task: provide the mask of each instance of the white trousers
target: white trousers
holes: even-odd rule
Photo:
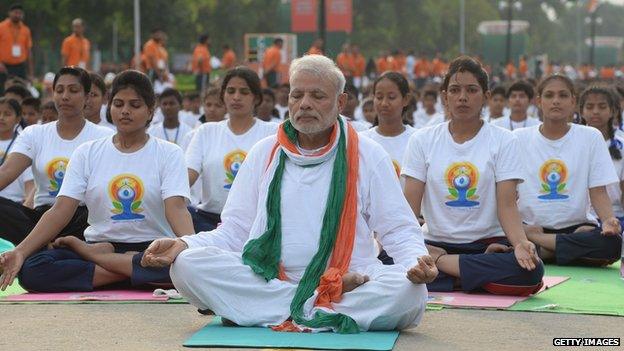
[[[297,288],[296,284],[275,279],[268,281],[253,272],[250,267],[242,263],[241,254],[223,250],[216,247],[204,247],[184,250],[176,259],[170,270],[171,279],[178,290],[191,304],[201,309],[207,309],[242,326],[263,326],[278,325],[290,317],[290,304]],[[367,267],[360,273],[370,276],[370,281],[343,295],[342,300],[338,303],[333,303],[334,312],[347,315],[354,319],[362,331],[403,329],[415,326],[420,322],[426,306],[427,290],[425,284],[413,284],[406,277],[406,271],[401,265],[385,266],[380,264]],[[304,312],[306,316],[311,316],[317,309],[312,307],[316,294],[305,303]]]

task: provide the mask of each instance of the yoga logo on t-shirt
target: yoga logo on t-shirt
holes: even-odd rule
[[[225,155],[223,163],[224,165],[226,176],[224,188],[226,189],[230,189],[235,178],[242,164],[246,157],[246,152],[242,150],[238,149]]]
[[[570,196],[561,194],[567,192],[566,187],[566,183],[568,175],[568,171],[565,164],[562,160],[554,159],[549,159],[541,166],[539,174],[541,182],[541,188],[540,192],[544,194],[537,197],[543,200],[557,200],[566,199]]]
[[[63,181],[66,172],[66,168],[69,161],[67,158],[61,157],[57,157],[48,162],[45,168],[50,184],[48,188],[49,194],[51,196],[57,196]]]
[[[392,163],[394,167],[396,173],[399,178],[400,178],[401,171],[401,167],[398,161],[394,160],[392,160]]]
[[[139,213],[144,211],[141,207],[142,203],[142,199],[144,192],[144,187],[140,178],[131,174],[120,174],[112,179],[109,183],[109,196],[112,202],[113,207],[110,211],[115,214],[110,219],[117,220],[132,220],[145,218],[145,216]]]
[[[481,204],[476,200],[480,198],[476,194],[479,177],[478,168],[473,164],[469,162],[457,162],[451,164],[447,169],[445,178],[448,191],[450,195],[447,195],[447,199],[452,200],[444,203],[448,206],[455,207],[473,207]]]

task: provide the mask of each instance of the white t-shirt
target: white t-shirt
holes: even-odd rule
[[[179,127],[171,129],[164,127],[163,122],[159,122],[150,126],[147,132],[151,135],[160,139],[162,139],[183,147],[184,147],[184,141],[187,134],[192,131],[192,128],[187,125],[183,123],[179,123]]]
[[[372,126],[371,124],[366,121],[351,120],[345,117],[349,124],[350,123],[353,127],[357,132],[359,132],[369,130]]]
[[[101,118],[99,124],[98,122],[98,126],[105,127],[110,129],[116,132],[117,130],[116,126],[113,124],[108,122],[105,118]]]
[[[188,179],[182,150],[174,144],[152,137],[147,142],[140,150],[130,153],[123,153],[115,147],[111,137],[108,137],[86,143],[77,148],[71,158],[63,186],[58,196],[66,196],[85,203],[89,211],[88,220],[89,226],[84,233],[85,239],[90,242],[117,242],[132,243],[150,241],[158,238],[175,236],[165,216],[164,200],[177,195],[189,199]]]
[[[111,129],[99,126],[87,121],[78,135],[72,140],[61,139],[57,131],[57,120],[43,125],[33,125],[26,128],[17,138],[11,152],[23,154],[32,160],[32,168],[36,190],[34,200],[35,207],[46,205],[52,205],[62,185],[67,165],[72,154],[77,147],[86,142],[114,134]]]
[[[378,133],[378,126],[358,133],[369,138],[380,144],[389,155],[392,161],[394,168],[398,175],[400,175],[401,169],[401,162],[403,162],[405,152],[410,136],[417,130],[409,125],[405,125],[405,130],[399,135],[391,137],[385,136]]]
[[[435,126],[417,130],[410,138],[402,170],[402,174],[426,183],[422,206],[422,212],[426,222],[424,230],[425,239],[450,243],[469,243],[477,240],[505,235],[499,221],[497,213],[496,182],[515,179],[522,181],[524,179],[521,165],[518,161],[519,148],[516,139],[511,132],[484,123],[475,137],[461,144],[455,143],[448,129],[449,121]]]
[[[201,116],[201,114],[194,114],[194,113],[190,111],[180,110],[178,116],[179,116],[179,120],[180,122],[185,124],[193,129],[198,127],[202,123],[198,120]]]
[[[32,171],[29,166],[17,179],[0,191],[0,197],[8,199],[12,201],[22,203],[25,198],[25,182],[33,180],[33,176]],[[0,140],[0,161],[14,149],[13,144],[9,150],[12,139],[6,140]]]
[[[285,119],[286,114],[288,111],[288,106],[282,106],[278,104],[275,104],[275,108],[279,113],[279,118],[283,120]]]
[[[363,272],[365,267],[372,265],[381,265],[375,245],[374,233],[390,256],[394,258],[396,264],[408,269],[417,264],[417,259],[426,253],[419,225],[396,181],[389,157],[380,146],[367,138],[359,138],[359,164],[355,237],[349,271]],[[283,173],[281,193],[281,214],[282,222],[281,259],[289,280],[298,281],[312,258],[316,254],[331,180],[335,155],[316,167],[299,167],[287,159]],[[247,240],[259,237],[266,229],[266,225],[257,214],[259,209],[266,206],[259,198],[260,187],[267,186],[271,179],[264,176],[271,151],[276,142],[276,136],[271,136],[257,143],[249,153],[249,157],[242,166],[222,214],[222,224],[215,230],[181,238],[192,248],[211,245],[230,251],[241,252]]]
[[[526,174],[526,181],[519,186],[519,206],[524,222],[530,225],[536,225],[547,228],[557,229],[588,222],[597,223],[596,218],[590,213],[589,188],[608,185],[619,181],[602,135],[597,129],[571,123],[571,129],[559,140],[551,140],[544,137],[539,130],[539,126],[524,128],[514,131],[520,143],[520,153]]]
[[[255,123],[245,134],[237,135],[231,131],[228,120],[205,123],[198,128],[186,152],[187,167],[201,174],[202,188],[202,200],[198,208],[207,212],[220,214],[222,210],[235,177],[248,152],[255,143],[268,136],[275,134],[278,125],[273,123],[255,119]]]
[[[624,181],[624,159],[616,160],[617,159],[612,159],[613,164],[617,175],[619,179],[619,183],[613,183],[606,186],[606,189],[610,199],[611,199],[613,211],[616,217],[624,217],[624,210],[622,206],[622,193],[620,185],[621,182]],[[616,145],[623,157],[624,157],[624,138],[617,135],[615,135]],[[611,144],[611,139],[606,141],[607,149]],[[595,212],[592,207],[592,215],[596,216]]]
[[[442,122],[443,120],[443,116],[440,112],[435,112],[431,115],[427,114],[426,110],[424,109],[415,110],[413,114],[414,128],[421,128],[428,125],[429,122],[434,119],[440,119],[439,115],[440,116],[442,116]]]
[[[424,127],[426,127],[435,126],[445,122],[445,118],[444,114],[440,113],[436,113],[429,121]]]
[[[516,122],[511,120],[510,116],[504,116],[497,119],[491,121],[490,123],[496,126],[501,127],[513,131],[522,128],[530,127],[532,126],[542,124],[538,119],[526,116],[528,117],[522,122]]]
[[[202,187],[201,174],[200,174],[197,180],[190,189],[190,194],[191,198],[190,200],[190,204],[195,207],[201,202],[202,191]],[[185,153],[191,141],[198,129],[195,129],[188,133],[187,133],[181,145],[180,145]]]

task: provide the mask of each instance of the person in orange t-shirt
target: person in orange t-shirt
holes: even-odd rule
[[[609,65],[605,66],[603,66],[600,70],[600,78],[602,79],[611,80],[615,78],[615,70],[613,66]]]
[[[211,57],[209,49],[209,37],[206,33],[199,37],[198,43],[194,49],[191,64],[193,73],[196,75],[195,85],[198,92],[203,93],[207,89],[209,81],[211,69],[210,61]]]
[[[221,61],[221,66],[224,70],[228,70],[234,67],[237,58],[235,53],[230,47],[228,44],[226,44],[222,46],[223,50],[223,53]]]
[[[22,5],[12,5],[9,9],[8,14],[8,18],[0,23],[0,95],[4,92],[4,83],[9,75],[18,76],[25,79],[32,76],[33,72],[33,63],[31,51],[32,45],[32,39],[30,29],[23,23],[24,13]]]
[[[61,52],[64,66],[79,66],[80,68],[87,69],[90,57],[90,41],[84,37],[84,25],[82,19],[77,18],[72,21],[73,34],[65,38],[62,44]]]
[[[277,85],[278,81],[278,74],[277,70],[281,62],[281,51],[283,47],[283,39],[279,38],[276,38],[273,43],[273,45],[264,52],[262,63],[263,73],[264,71],[264,77],[269,88],[273,88]]]
[[[395,50],[392,55],[393,57],[393,65],[392,70],[400,73],[405,74],[406,58],[405,54],[400,50]]]
[[[420,89],[426,85],[428,79],[431,74],[431,65],[426,55],[422,54],[417,60],[414,66],[414,72],[416,88]]]
[[[523,56],[522,55],[519,61],[518,70],[518,71],[520,78],[527,78],[528,69],[528,65],[525,57]]]
[[[511,61],[507,63],[505,70],[505,74],[508,80],[510,80],[515,79],[516,75],[516,68],[513,63],[512,61]]]
[[[167,68],[168,54],[164,46],[167,38],[166,33],[160,29],[153,29],[151,39],[144,44],[143,49],[144,61],[148,76],[153,80],[158,78],[162,81],[168,80],[168,70]]]
[[[323,40],[319,38],[315,40],[312,45],[306,53],[306,55],[314,55],[312,54],[320,55],[324,55],[323,50]]]
[[[377,76],[379,76],[382,74],[386,71],[390,70],[390,65],[388,61],[387,52],[381,52],[379,57],[378,58],[375,63],[376,63]]]
[[[366,68],[366,61],[365,57],[361,54],[358,46],[354,45],[352,47],[352,52],[354,68],[354,84],[356,88],[361,89],[362,85],[362,80],[365,74]]]
[[[353,77],[355,69],[354,66],[354,62],[353,58],[351,54],[351,48],[350,44],[346,43],[342,46],[342,51],[337,55],[336,62],[337,65],[342,72],[346,79],[346,83],[353,84]]]
[[[435,77],[442,77],[444,72],[445,66],[445,64],[441,58],[440,54],[438,53],[431,63],[431,74]]]

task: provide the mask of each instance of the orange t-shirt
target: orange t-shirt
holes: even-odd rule
[[[436,58],[432,60],[431,66],[432,66],[431,70],[434,76],[442,76],[445,69],[445,63],[441,60],[437,58]]]
[[[323,51],[320,49],[314,46],[310,47],[310,48],[306,54],[309,55],[315,55],[313,54],[319,55],[323,55]]]
[[[414,66],[414,75],[418,78],[427,78],[431,74],[430,69],[430,65],[428,61],[429,60],[418,59],[420,60],[417,60]]]
[[[399,72],[404,72],[406,64],[406,56],[402,55],[396,55],[398,56],[394,56],[393,65],[393,70]]]
[[[377,73],[380,74],[381,74],[388,70],[389,69],[389,65],[388,61],[386,57],[381,57],[377,59],[376,64]]]
[[[25,62],[28,58],[29,52],[32,46],[32,41],[30,29],[26,25],[21,22],[15,27],[9,18],[8,18],[1,22],[0,23],[0,62],[11,65],[16,65]]]
[[[511,78],[512,77],[515,75],[516,70],[515,66],[511,63],[508,63],[506,67],[506,75]]]
[[[165,69],[167,64],[168,54],[166,50],[163,46],[152,39],[150,39],[145,43],[143,48],[143,52],[145,59],[145,63],[146,69]]]
[[[361,54],[356,54],[358,55],[354,55],[354,69],[355,67],[354,76],[357,77],[363,77],[365,73],[366,69],[366,61],[365,57]]]
[[[281,49],[273,44],[271,47],[267,49],[264,53],[262,65],[264,71],[267,72],[271,71],[275,71],[279,65],[281,61]]]
[[[355,67],[354,62],[353,55],[344,53],[339,53],[336,59],[336,62],[338,66],[346,77],[348,77],[353,76],[354,70],[355,72],[354,65]]]
[[[528,71],[528,66],[527,62],[523,59],[522,58],[519,62],[518,72],[519,72],[522,77],[525,77]]]
[[[228,69],[233,67],[236,61],[236,56],[233,50],[229,49],[230,50],[225,51],[221,60],[221,67],[225,69]]]
[[[85,69],[90,59],[90,43],[88,39],[72,34],[64,39],[62,44],[61,53],[65,60],[65,65],[70,66],[79,66]]]
[[[210,60],[211,56],[207,45],[201,44],[197,44],[193,52],[192,59],[192,71],[197,74],[206,73],[210,73],[211,69]]]
[[[600,71],[600,77],[603,79],[611,79],[615,78],[615,71],[613,68],[607,67],[602,67]]]

